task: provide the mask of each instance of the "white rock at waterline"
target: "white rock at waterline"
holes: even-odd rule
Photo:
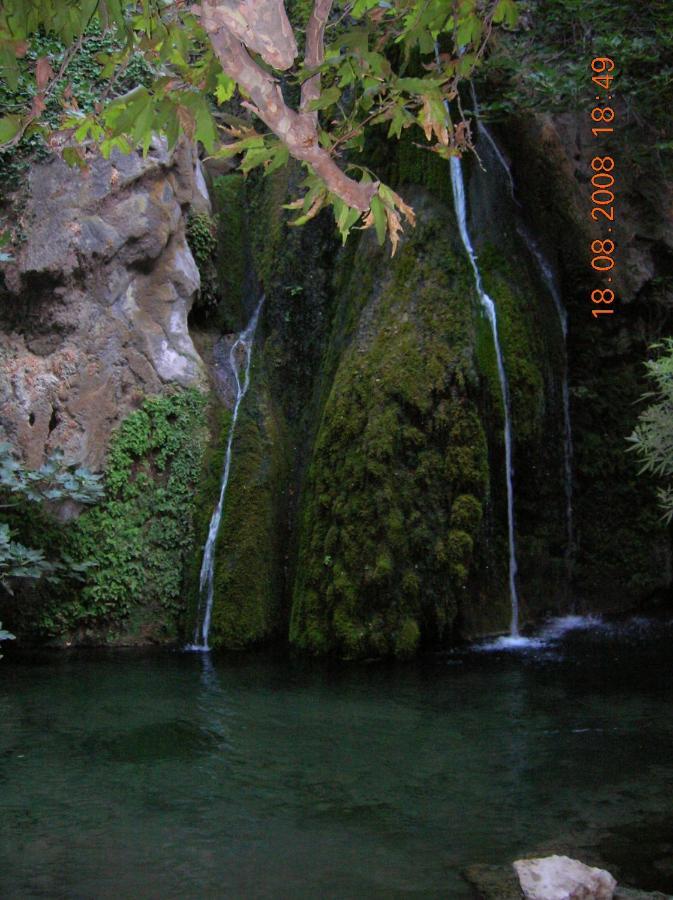
[[[518,860],[513,864],[526,900],[612,900],[617,882],[607,871],[585,865],[579,861],[565,856],[556,855],[543,858]]]

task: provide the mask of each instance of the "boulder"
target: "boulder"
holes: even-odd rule
[[[617,883],[611,874],[604,870],[588,866],[581,862],[565,856],[554,855],[549,857],[518,860],[513,864],[526,900],[612,900]]]

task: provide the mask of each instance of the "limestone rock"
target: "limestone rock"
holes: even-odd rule
[[[616,880],[605,870],[587,866],[579,861],[568,857],[556,855],[542,858],[518,860],[513,864],[526,900],[612,900],[616,886]]]
[[[39,466],[49,452],[60,447],[70,462],[101,469],[112,428],[148,393],[159,393],[171,386],[204,386],[204,367],[189,334],[186,320],[199,284],[199,274],[185,237],[185,216],[195,198],[199,209],[207,208],[207,191],[194,149],[184,143],[169,153],[163,140],[156,140],[145,159],[138,153],[91,158],[86,170],[74,171],[58,159],[31,167],[20,220],[26,237],[13,262],[4,267],[5,290],[0,290],[0,438],[16,445],[28,466]]]

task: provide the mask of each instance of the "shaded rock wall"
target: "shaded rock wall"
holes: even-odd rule
[[[67,461],[101,469],[111,431],[146,394],[163,392],[167,386],[197,387],[205,384],[204,368],[188,333],[187,318],[200,277],[185,238],[184,213],[196,197],[203,204],[203,179],[191,149],[184,145],[171,154],[158,142],[146,157],[113,153],[110,159],[92,158],[84,171],[73,170],[57,159],[31,168],[25,193],[17,199],[25,241],[18,249],[15,262],[5,267],[4,289],[0,298],[0,433],[20,450],[29,466],[38,466],[52,449],[64,449]]]
[[[617,128],[613,139],[599,145],[591,133],[588,115],[531,116],[512,121],[498,133],[510,158],[521,210],[556,270],[569,316],[568,340],[572,422],[575,439],[575,477],[576,561],[573,596],[580,609],[629,609],[657,602],[671,602],[671,536],[660,517],[652,482],[638,475],[638,459],[625,451],[640,408],[639,398],[648,388],[643,377],[649,345],[673,331],[673,187],[656,168],[641,169],[633,160],[636,148],[625,145]],[[604,218],[591,221],[591,158],[610,154],[615,159],[615,218],[608,235]],[[613,238],[616,262],[610,285],[590,267],[592,240]],[[614,315],[592,318],[591,290],[611,286],[616,295]]]

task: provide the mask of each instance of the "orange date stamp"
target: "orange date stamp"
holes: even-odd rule
[[[609,155],[601,155],[599,150],[591,161],[592,208],[590,214],[593,221],[602,224],[607,230],[607,234],[612,234],[615,221],[615,159]],[[607,103],[613,99],[611,86],[615,76],[611,74],[615,68],[613,60],[607,57],[596,57],[591,62],[592,82],[605,93],[596,95],[595,100],[607,105],[596,105],[591,109],[592,131],[593,137],[600,141],[604,135],[611,135],[614,130],[615,110]],[[592,269],[606,278],[608,284],[612,282],[612,271],[615,265],[615,244],[611,237],[592,241],[590,247]],[[614,313],[615,292],[610,287],[593,289],[591,293],[592,313],[593,318]]]

